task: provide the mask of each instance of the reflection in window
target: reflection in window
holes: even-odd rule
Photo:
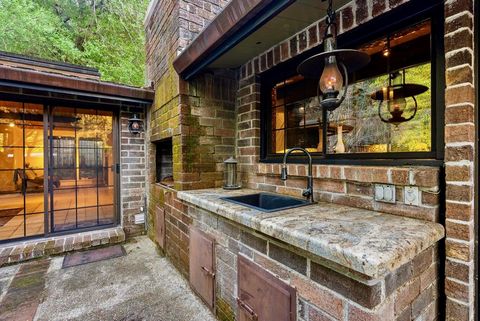
[[[388,85],[387,59],[384,54],[387,36],[360,47],[371,56],[371,64],[352,76],[353,82],[348,91],[347,98],[337,110],[328,114],[327,123],[322,120],[322,111],[318,108],[317,89],[317,82],[297,75],[273,84],[271,92],[271,110],[269,123],[271,134],[268,138],[270,154],[283,154],[286,149],[298,146],[303,147],[314,153],[324,153],[323,140],[327,142],[325,149],[326,154],[355,153],[425,152],[432,151],[432,95],[431,90],[415,97],[418,103],[418,111],[413,119],[398,126],[382,122],[378,114],[378,101],[370,99],[370,94]],[[405,71],[407,82],[432,87],[430,43],[431,27],[430,21],[426,21],[390,34],[391,51],[390,56],[390,72]],[[405,112],[405,117],[412,114],[414,105],[409,104]]]

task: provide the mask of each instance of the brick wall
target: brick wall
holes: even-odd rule
[[[134,215],[141,213],[140,207],[145,207],[146,169],[145,133],[133,134],[128,130],[128,119],[132,117],[135,112],[140,119],[144,119],[144,109],[140,107],[135,107],[123,106],[121,110],[120,120],[121,124],[120,137],[120,162],[121,166],[120,181],[121,199],[120,204],[121,222],[127,236],[130,237],[137,235],[142,234],[144,230],[144,224],[138,225],[134,223]]]
[[[225,0],[176,0],[174,1],[152,1],[145,21],[147,62],[147,83],[153,82],[156,94],[154,103],[148,112],[148,123],[146,135],[147,156],[148,210],[149,235],[154,239],[155,219],[155,206],[161,206],[165,210],[166,224],[166,236],[165,251],[177,268],[185,274],[188,270],[188,235],[186,231],[189,221],[175,205],[181,206],[176,202],[173,190],[155,184],[155,142],[168,138],[172,138],[175,189],[180,190],[220,186],[223,179],[223,161],[235,153],[235,97],[237,85],[236,72],[228,71],[204,74],[189,83],[181,80],[173,68],[173,62],[176,57],[222,9],[229,2]]]
[[[220,320],[235,320],[237,309],[236,299],[237,295],[237,255],[242,254],[297,289],[297,320],[302,321],[314,321],[321,320],[340,321],[435,320],[438,315],[439,276],[438,271],[438,253],[436,247],[431,247],[420,254],[412,261],[383,277],[374,279],[320,258],[228,220],[215,214],[184,202],[175,206],[184,210],[183,215],[188,215],[190,223],[215,238],[216,294],[216,314]]]
[[[475,96],[473,62],[473,0],[447,0],[445,4],[445,50],[446,68],[445,73],[447,87],[445,93],[445,158],[446,200],[444,204],[439,204],[438,190],[443,177],[438,178],[438,169],[425,170],[418,179],[413,182],[401,172],[418,169],[392,168],[390,174],[385,168],[368,168],[357,166],[346,169],[338,166],[316,166],[316,176],[324,178],[317,183],[320,199],[426,219],[436,219],[439,206],[446,208],[446,269],[445,292],[447,296],[447,320],[472,320],[474,316],[474,193],[474,145],[476,129],[474,121],[474,104]],[[278,180],[278,176],[264,176],[265,173],[280,173],[277,165],[258,165],[260,121],[260,88],[256,74],[267,70],[279,63],[289,59],[314,46],[318,46],[325,27],[324,21],[320,21],[251,60],[241,67],[237,119],[239,123],[238,140],[238,153],[241,160],[245,184],[251,187],[299,195],[297,182],[292,182],[290,186]],[[364,192],[371,193],[370,183],[384,181],[399,186],[412,184],[421,186],[422,191],[422,207],[409,207],[402,205],[393,207],[373,202],[368,197],[360,199],[357,194]],[[340,34],[407,1],[355,0],[339,10]],[[346,174],[352,170],[367,175],[353,180]],[[437,183],[430,187],[422,185],[434,176]],[[301,170],[300,176],[304,176],[305,170],[301,165],[297,171]],[[404,178],[391,176],[398,171]]]
[[[439,213],[440,169],[432,167],[353,166],[313,165],[315,198],[319,200],[368,209],[432,221],[438,221]],[[237,152],[243,184],[250,188],[287,194],[300,197],[302,191],[306,186],[307,166],[290,164],[288,170],[290,177],[287,181],[280,181],[280,164],[259,164],[260,148],[260,86],[257,76],[250,76],[240,81],[237,97]],[[373,187],[375,183],[396,185],[396,204],[381,203],[373,201]],[[412,206],[403,204],[403,198],[404,186],[418,186],[421,194],[421,202],[419,206]]]
[[[475,178],[473,174],[474,163],[476,127],[474,121],[475,87],[474,89],[473,54],[474,47],[473,40],[473,0],[450,0],[445,2],[445,37],[446,81],[447,87],[445,92],[446,118],[445,134],[446,142],[445,158],[446,176],[446,227],[447,231],[446,246],[446,271],[445,290],[447,297],[447,320],[473,320],[474,316],[474,189]]]

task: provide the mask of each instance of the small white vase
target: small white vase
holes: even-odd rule
[[[335,153],[345,153],[345,146],[343,140],[343,126],[341,125],[340,124],[337,128],[337,143],[335,147]]]

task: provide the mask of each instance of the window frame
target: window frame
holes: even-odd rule
[[[412,1],[338,36],[338,48],[355,48],[391,33],[428,19],[431,23],[431,98],[432,104],[431,115],[431,152],[360,153],[342,154],[326,154],[326,148],[327,135],[323,135],[324,152],[312,154],[315,164],[351,164],[374,165],[413,165],[442,166],[444,156],[444,115],[445,107],[444,98],[445,90],[444,21],[443,1],[437,0],[421,2]],[[280,163],[283,159],[283,154],[275,154],[271,152],[272,135],[271,112],[271,89],[278,83],[297,74],[296,67],[304,59],[322,51],[322,46],[320,45],[286,61],[260,75],[261,95],[260,162],[267,163]],[[301,162],[305,160],[299,156],[296,161]],[[326,111],[323,111],[323,119],[326,119]],[[327,126],[323,126],[324,133]]]

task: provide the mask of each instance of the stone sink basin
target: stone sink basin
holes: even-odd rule
[[[223,197],[220,199],[224,200],[251,208],[264,212],[272,212],[304,206],[313,204],[306,200],[296,198],[287,196],[265,193],[254,193],[256,194],[243,195],[239,196]]]

